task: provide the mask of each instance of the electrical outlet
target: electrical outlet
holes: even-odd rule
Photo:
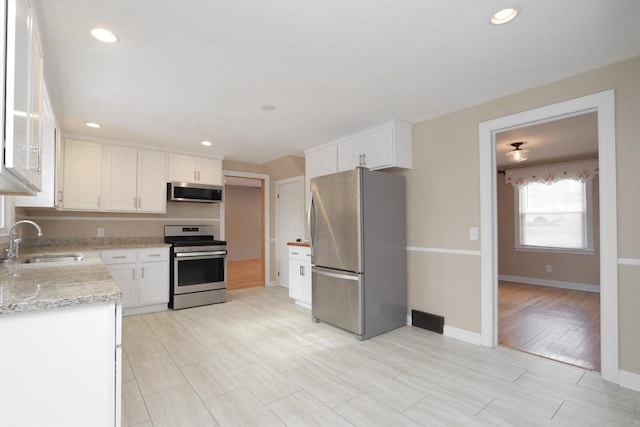
[[[547,265],[545,266],[545,270],[547,273],[551,273],[552,271],[552,265]]]
[[[100,227],[98,227],[97,230],[97,237],[103,237],[105,236],[105,232],[104,228]]]

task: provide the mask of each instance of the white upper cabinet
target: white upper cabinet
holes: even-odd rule
[[[64,161],[63,188],[60,199],[62,208],[66,210],[77,210],[100,211],[102,204],[102,143],[70,139],[66,139],[64,145]]]
[[[218,159],[201,158],[179,154],[169,154],[169,181],[217,185],[222,185],[222,161]]]
[[[103,176],[102,180],[103,186],[104,206],[105,210],[116,211],[136,211],[138,202],[137,199],[137,149],[128,147],[105,145],[103,148]]]
[[[0,193],[13,194],[33,194],[40,190],[41,182],[42,156],[40,145],[41,138],[43,86],[43,57],[38,32],[28,0],[13,0],[3,2],[0,14],[6,14],[6,37],[2,31],[2,49],[6,48],[4,54],[6,67],[2,67],[4,96],[0,98],[5,101],[1,110],[4,124],[5,146],[0,175]]]
[[[103,195],[105,211],[130,212],[141,212],[162,213],[166,212],[166,153],[157,151],[145,150],[123,146],[105,145],[103,151]]]
[[[58,208],[58,200],[57,193],[62,182],[61,178],[58,177],[58,173],[63,171],[61,168],[56,167],[55,160],[61,156],[61,145],[59,139],[59,134],[56,130],[56,123],[52,108],[51,108],[45,84],[43,88],[42,134],[41,147],[42,183],[41,190],[34,196],[20,196],[16,197],[16,206],[31,207],[53,207]]]
[[[338,170],[343,171],[352,169],[358,166],[364,166],[372,170],[393,167],[411,168],[411,124],[395,120],[382,126],[343,139],[338,142]]]
[[[167,189],[166,185],[167,181],[167,154],[163,152],[139,149],[138,154],[137,170],[138,174],[137,185],[138,204],[137,211],[139,212],[166,213]]]
[[[334,173],[338,171],[337,154],[337,145],[331,145],[312,149],[307,151],[305,158],[305,169],[306,175],[310,178]]]

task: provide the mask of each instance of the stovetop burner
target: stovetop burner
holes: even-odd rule
[[[226,245],[226,241],[218,240],[214,240],[213,227],[211,226],[203,226],[181,225],[179,226],[165,226],[165,236],[164,241],[175,246],[177,245],[184,246],[222,245]]]

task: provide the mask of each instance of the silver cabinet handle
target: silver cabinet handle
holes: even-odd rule
[[[159,257],[162,255],[160,254],[150,254],[147,256],[152,257]]]
[[[132,269],[132,279],[135,280],[135,269],[136,268]]]
[[[200,171],[198,171],[197,174],[197,180],[200,181]]]
[[[145,272],[144,266],[142,269],[141,278],[144,279],[144,270]]]
[[[127,257],[125,256],[112,256],[112,259],[124,259]]]
[[[63,199],[63,191],[59,190],[61,191],[58,191],[58,202],[61,203],[62,203]]]
[[[300,269],[300,274],[301,276],[305,276],[305,266],[302,266],[301,264]]]
[[[297,255],[300,253],[296,252],[291,252],[292,255]]]
[[[365,166],[366,166],[366,154],[362,154],[363,162],[362,160],[362,165]]]

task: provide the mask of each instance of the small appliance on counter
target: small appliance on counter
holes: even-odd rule
[[[173,309],[179,309],[224,302],[226,301],[227,284],[226,279],[226,263],[227,247],[225,241],[215,240],[212,226],[196,225],[166,225],[164,233],[164,242],[171,244],[170,253],[170,294],[169,307]]]
[[[353,170],[318,177],[311,179],[312,198],[309,218],[310,222],[312,275],[312,315],[315,322],[321,320],[355,333],[360,341],[405,325],[407,321],[407,281],[405,187],[404,175],[373,171],[360,167]]]

